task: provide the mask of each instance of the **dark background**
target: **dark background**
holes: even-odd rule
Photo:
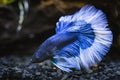
[[[17,1],[11,4],[7,5],[0,5],[0,55],[10,55],[14,54],[23,55],[29,55],[33,54],[40,44],[51,35],[55,34],[55,31],[56,23],[60,17],[61,16],[74,13],[75,12],[79,10],[83,5],[87,4],[91,4],[97,7],[98,8],[103,10],[107,17],[109,22],[109,26],[113,33],[114,38],[112,47],[110,53],[110,55],[118,57],[120,52],[119,50],[120,48],[120,8],[120,1],[118,0],[77,0],[33,0],[29,0],[29,4],[30,6],[29,11],[25,13],[25,19],[23,22],[23,26],[21,31],[17,32],[16,30],[18,25],[19,9],[17,4],[19,3]]]

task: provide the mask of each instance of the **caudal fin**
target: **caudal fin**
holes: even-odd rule
[[[112,43],[112,38],[113,38],[111,30],[108,27],[107,29],[108,23],[108,22],[105,15],[101,10],[97,9],[93,6],[89,5],[87,5],[83,7],[82,6],[81,10],[72,15],[64,16],[59,19],[59,22],[57,22],[56,34],[62,32],[72,32],[73,34],[77,32],[79,33],[78,38],[76,41],[64,47],[64,48],[58,53],[62,55],[58,55],[54,56],[54,60],[53,62],[55,65],[63,70],[68,72],[72,70],[70,69],[73,68],[80,70],[82,68],[88,69],[91,65],[92,66],[97,63],[101,61],[103,57],[109,50]]]

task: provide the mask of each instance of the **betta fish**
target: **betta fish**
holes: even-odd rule
[[[108,22],[106,16],[103,12],[104,11],[95,8],[94,6],[90,5],[85,5],[77,12],[72,15],[62,16],[56,24],[56,34],[50,37],[42,43],[37,51],[35,52],[31,61],[33,63],[38,63],[43,61],[49,59],[53,62],[53,64],[59,68],[64,71],[69,72],[73,71],[73,69],[79,70],[84,69],[89,69],[89,67],[93,66],[100,62],[102,59],[108,52],[111,46],[113,37],[111,30],[108,27]]]

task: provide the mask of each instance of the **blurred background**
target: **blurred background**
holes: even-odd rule
[[[0,80],[120,80],[120,0],[0,0]],[[72,14],[79,10],[82,6],[87,5],[85,4],[90,4],[95,6],[97,8],[102,10],[106,15],[108,19],[110,29],[112,30],[113,34],[113,43],[111,48],[109,52],[98,66],[96,64],[95,66],[90,68],[93,71],[89,72],[83,71],[78,71],[76,70],[69,74],[62,71],[54,66],[50,60],[48,60],[38,64],[33,64],[29,66],[27,66],[33,54],[38,48],[43,41],[54,34],[55,34],[56,23],[60,17],[65,15]]]
[[[113,33],[114,37],[113,44],[111,49],[109,52],[110,54],[108,55],[114,59],[119,59],[120,57],[120,0],[0,0],[0,54],[1,56],[6,55],[32,55],[37,49],[42,42],[49,37],[54,34],[55,34],[55,31],[56,23],[60,17],[68,14],[72,14],[80,9],[82,6],[87,4],[91,4],[102,10],[106,15],[108,19],[109,23],[109,26]]]

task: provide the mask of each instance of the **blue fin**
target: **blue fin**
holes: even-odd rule
[[[82,6],[81,10],[72,15],[64,16],[59,19],[59,22],[57,22],[56,34],[64,32],[72,32],[73,34],[77,32],[78,34],[79,32],[78,38],[79,39],[70,44],[66,46],[62,49],[59,52],[59,54],[53,57],[53,62],[56,66],[65,71],[68,72],[72,71],[71,68],[76,68],[74,69],[80,70],[82,68],[88,69],[89,67],[94,65],[101,61],[103,57],[109,50],[112,43],[112,37],[113,39],[112,33],[108,27],[107,29],[108,23],[105,14],[100,10],[96,9],[95,7],[90,5],[87,5],[83,7]]]

